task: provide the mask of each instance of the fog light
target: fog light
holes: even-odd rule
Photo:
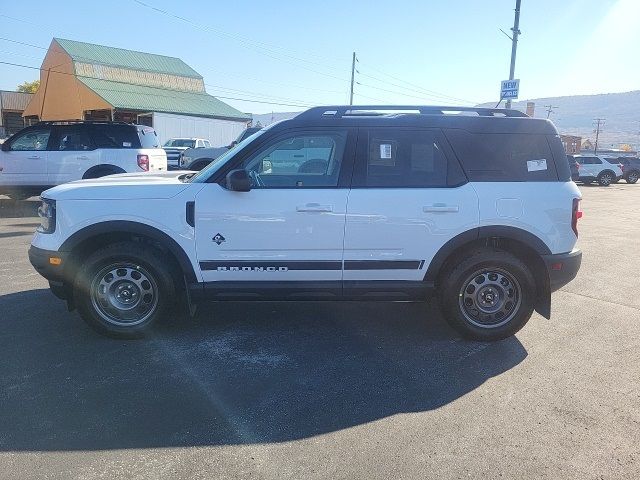
[[[62,264],[62,259],[58,257],[50,257],[49,260],[49,262],[51,265],[58,266]]]

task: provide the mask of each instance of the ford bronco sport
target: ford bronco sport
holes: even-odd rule
[[[203,300],[248,299],[415,301],[436,297],[449,324],[466,337],[485,341],[505,338],[522,328],[535,310],[549,319],[552,292],[576,277],[582,257],[577,245],[580,192],[570,178],[569,166],[556,129],[550,121],[530,118],[518,111],[480,108],[413,106],[332,106],[314,108],[253,134],[198,173],[170,172],[143,175],[125,174],[62,185],[42,193],[41,223],[29,251],[31,263],[50,283],[52,291],[101,333],[119,337],[138,337],[179,303],[192,308]]]

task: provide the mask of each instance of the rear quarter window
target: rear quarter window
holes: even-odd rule
[[[139,127],[138,130],[138,135],[140,144],[142,148],[160,148],[160,143],[156,133],[154,129],[150,127]]]
[[[140,142],[134,126],[126,125],[95,124],[91,125],[90,132],[96,148],[114,149],[133,148],[140,148]]]
[[[499,182],[515,182],[568,180],[570,175],[567,159],[559,140],[560,152],[552,152],[547,135],[540,134],[502,133],[473,133],[459,129],[446,129],[445,133],[461,163],[470,181]],[[562,160],[557,167],[554,154],[562,156]]]

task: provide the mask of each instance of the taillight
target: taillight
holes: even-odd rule
[[[149,156],[145,154],[138,154],[137,157],[137,163],[140,168],[145,171],[149,171]]]
[[[572,208],[572,228],[577,238],[578,236],[578,230],[577,225],[578,219],[582,218],[583,213],[580,209],[580,199],[574,197]]]

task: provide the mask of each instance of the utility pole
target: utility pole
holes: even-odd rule
[[[354,86],[355,76],[356,52],[353,52],[352,61],[351,77],[350,94],[350,105],[354,105],[353,104]]]
[[[604,126],[605,122],[605,118],[597,118],[593,120],[596,135],[594,151],[594,155],[597,155],[599,138],[600,131]]]
[[[512,45],[511,58],[509,80],[514,80],[515,66],[516,56],[518,37],[520,33],[519,26],[521,0],[516,0],[515,12],[514,21],[514,25],[512,29],[511,29],[513,33],[512,38]],[[505,109],[511,109],[511,99],[508,99],[505,105]]]
[[[551,114],[551,112],[552,114],[554,109],[559,108],[558,106],[546,105],[545,106],[547,109],[547,117],[545,118],[549,119]]]

